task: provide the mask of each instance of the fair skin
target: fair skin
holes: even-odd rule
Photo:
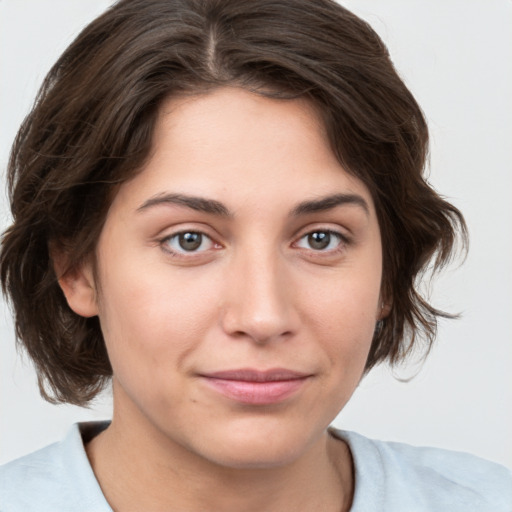
[[[145,167],[135,178],[121,186],[113,201],[96,249],[97,273],[87,263],[59,279],[72,310],[83,316],[99,316],[113,370],[114,415],[111,426],[87,445],[88,456],[107,500],[115,511],[267,511],[298,510],[334,512],[349,510],[354,488],[351,454],[343,442],[330,437],[326,428],[348,401],[362,376],[376,323],[383,314],[380,293],[382,273],[381,239],[373,202],[366,187],[343,169],[331,151],[315,111],[305,100],[273,100],[235,88],[222,88],[203,95],[171,99],[163,104],[155,130],[153,150]]]

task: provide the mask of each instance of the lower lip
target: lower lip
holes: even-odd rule
[[[293,379],[289,380],[261,382],[229,380],[223,379],[206,377],[205,380],[210,387],[219,392],[226,397],[241,403],[256,405],[268,405],[278,403],[284,401],[298,391],[306,382],[307,378]]]

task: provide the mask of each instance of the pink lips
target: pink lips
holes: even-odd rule
[[[209,386],[228,398],[245,404],[266,405],[277,403],[285,400],[301,388],[310,375],[284,369],[273,369],[265,371],[261,371],[250,369],[230,370],[200,375]]]

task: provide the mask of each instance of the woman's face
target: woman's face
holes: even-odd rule
[[[82,314],[99,316],[114,374],[114,423],[143,426],[151,437],[217,464],[233,467],[269,467],[292,461],[325,440],[325,429],[350,398],[362,375],[376,323],[380,316],[381,242],[374,204],[366,187],[342,168],[330,149],[315,110],[304,100],[272,100],[235,88],[223,88],[205,95],[169,100],[163,105],[154,135],[154,151],[142,172],[121,187],[110,209],[97,248],[97,280],[95,292],[91,268],[85,267],[68,298],[71,306]],[[91,284],[91,295],[82,289],[84,280]]]

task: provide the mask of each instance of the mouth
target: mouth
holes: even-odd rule
[[[199,375],[210,388],[226,397],[239,403],[257,405],[268,405],[282,402],[298,392],[313,375],[280,368],[266,370],[240,369],[221,371]]]

